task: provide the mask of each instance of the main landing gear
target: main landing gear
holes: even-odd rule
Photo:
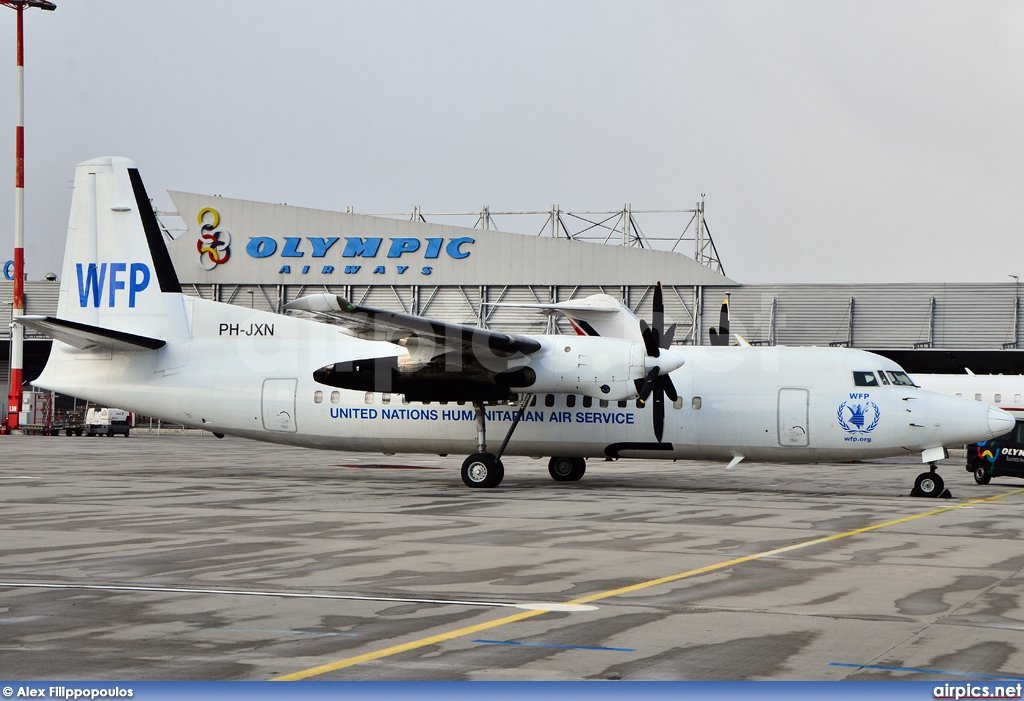
[[[521,398],[518,411],[497,453],[493,454],[487,452],[486,435],[486,416],[483,403],[478,401],[473,404],[476,414],[477,440],[477,452],[466,458],[461,469],[461,476],[467,486],[477,488],[495,488],[502,482],[504,475],[504,467],[500,459],[525,410],[531,403],[534,395],[530,394]],[[552,457],[548,464],[549,473],[555,481],[578,481],[584,476],[586,469],[585,459],[581,457]]]
[[[934,461],[929,463],[930,471],[921,474],[916,478],[914,487],[911,493],[912,496],[929,497],[936,498],[940,497],[945,498],[949,498],[952,496],[949,490],[945,489],[943,480],[937,471],[937,465]]]
[[[462,478],[465,484],[470,487],[493,488],[498,486],[504,478],[504,468],[500,458],[504,451],[526,408],[530,403],[534,395],[529,393],[521,398],[518,412],[503,441],[496,455],[487,452],[486,437],[486,419],[484,403],[480,402],[473,403],[476,414],[477,440],[477,452],[469,456],[464,462],[461,469]]]
[[[549,460],[548,467],[549,473],[554,480],[559,481],[578,481],[584,476],[586,469],[586,462],[584,458],[580,457],[553,457]]]

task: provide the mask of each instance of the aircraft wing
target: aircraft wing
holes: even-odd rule
[[[14,322],[81,350],[89,350],[100,348],[134,351],[159,349],[167,343],[163,340],[141,336],[129,333],[47,316],[24,316],[15,318]]]
[[[429,354],[434,356],[454,350],[465,352],[476,351],[490,355],[528,355],[541,349],[541,344],[533,338],[431,319],[423,317],[357,305],[337,295],[324,293],[302,297],[285,305],[286,309],[304,311],[327,316],[359,337],[389,342],[418,348],[431,348]]]

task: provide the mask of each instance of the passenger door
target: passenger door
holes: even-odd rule
[[[801,388],[784,388],[779,390],[778,401],[778,441],[781,446],[792,447],[801,447],[809,445],[809,428],[808,424],[809,390]]]
[[[297,385],[297,379],[291,378],[265,379],[262,389],[262,415],[264,428],[269,431],[282,432],[296,432],[295,409]]]

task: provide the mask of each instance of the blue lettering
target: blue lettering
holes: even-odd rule
[[[373,270],[373,274],[381,274],[385,273],[385,266],[378,266]]]
[[[432,267],[428,266],[425,266],[421,268],[421,273],[424,275],[430,275],[432,272]]]
[[[399,274],[403,274],[408,270],[409,266],[397,266],[397,269]]]
[[[849,393],[850,399],[866,399],[870,396],[869,393]]]
[[[387,255],[388,258],[398,258],[404,253],[410,253],[419,249],[420,245],[420,241],[416,238],[399,237],[391,239],[392,243]]]
[[[269,257],[275,253],[277,249],[277,243],[275,239],[268,237],[251,237],[246,247],[247,254],[255,258],[264,258]]]
[[[342,254],[343,257],[375,257],[379,249],[382,239],[380,238],[369,238],[365,239],[358,237],[346,237],[346,246]]]
[[[468,237],[452,238],[446,247],[446,252],[451,258],[458,259],[462,259],[468,257],[471,253],[460,251],[460,245],[475,243],[475,239]]]
[[[344,272],[347,274],[355,274],[360,270],[361,266],[346,266]]]
[[[83,268],[81,263],[77,263],[76,265],[80,298],[80,306],[85,307],[89,306],[88,301],[91,293],[92,299],[92,306],[99,307],[101,290],[105,282],[107,266],[106,262],[98,266],[96,263],[90,263],[84,277],[83,274]]]
[[[428,259],[435,259],[439,257],[443,241],[443,238],[426,238],[427,246],[424,257]]]
[[[299,237],[284,237],[285,244],[281,254],[282,257],[304,257],[304,252],[298,250],[298,246],[301,240]]]
[[[3,274],[5,279],[10,280],[14,279],[14,260],[10,260],[5,262],[3,270]]]
[[[333,274],[334,270],[334,266],[324,266],[322,270],[322,274]]]
[[[331,237],[327,238],[317,237],[306,237],[311,243],[313,248],[312,257],[324,257],[327,252],[339,239],[338,237]]]
[[[116,291],[125,288],[125,282],[117,279],[117,273],[127,271],[127,264],[123,263],[111,263],[109,268],[110,272],[110,282],[108,304],[109,307],[115,307],[115,295]]]
[[[151,274],[148,266],[141,263],[132,263],[130,267],[129,280],[129,307],[134,308],[135,306],[136,294],[144,290],[148,287],[151,278]]]
[[[283,265],[279,271],[279,274],[290,274],[291,272],[291,266],[289,265]]]
[[[302,272],[303,274],[307,274],[309,272],[310,268],[310,266],[309,265],[305,265],[304,267],[303,265]]]

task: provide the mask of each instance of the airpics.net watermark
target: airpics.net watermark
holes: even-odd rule
[[[933,688],[933,698],[950,699],[958,700],[963,699],[1021,699],[1024,684],[1020,683],[1013,685],[974,685],[970,684],[956,685],[947,683]]]
[[[79,699],[126,699],[135,696],[132,688],[113,687],[93,688],[72,688],[61,686],[40,687],[26,686],[4,686],[2,692],[3,698],[57,698],[72,701]]]

